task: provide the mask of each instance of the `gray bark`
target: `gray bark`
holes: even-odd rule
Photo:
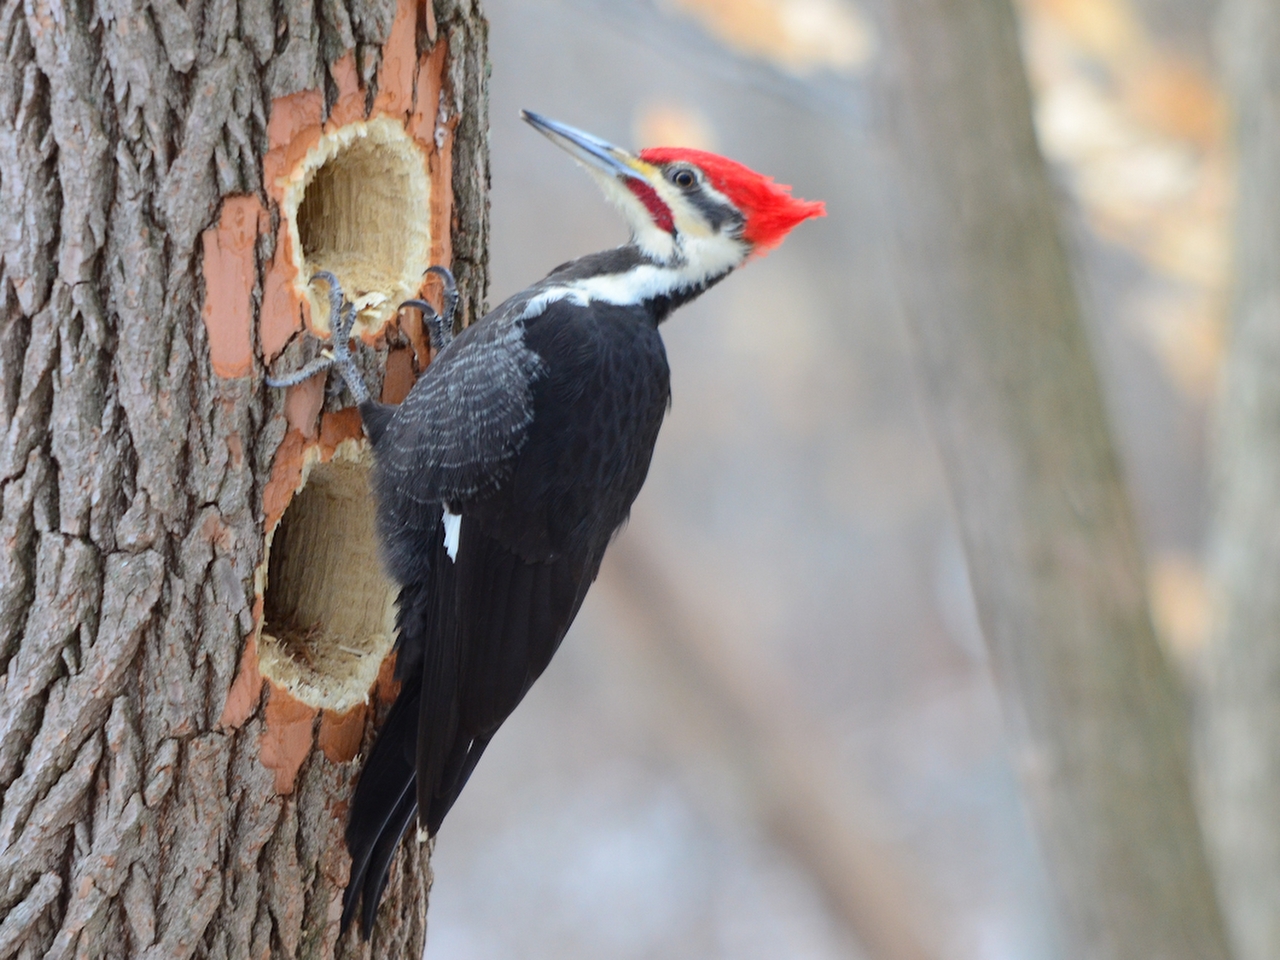
[[[1012,748],[1055,893],[1065,955],[1077,960],[1226,958],[1228,953],[1192,801],[1186,720],[1177,685],[1157,646],[1146,605],[1142,561],[1056,219],[1052,193],[1035,137],[1013,12],[1007,0],[897,0],[890,4],[888,34],[900,67],[892,106],[904,200],[902,298],[915,339],[932,418],[965,544],[975,596],[991,654]]]
[[[331,762],[313,748],[290,795],[278,795],[260,758],[263,706],[235,730],[217,726],[247,638],[253,633],[254,570],[264,556],[263,489],[285,430],[281,397],[263,385],[260,355],[250,376],[223,380],[213,374],[201,312],[201,232],[216,224],[222,198],[236,193],[263,196],[262,165],[272,99],[312,87],[333,91],[329,65],[352,48],[365,83],[375,77],[395,0],[304,3],[223,0],[0,0],[0,370],[0,957],[304,957],[369,955],[350,934],[339,943],[333,909],[348,873],[341,821],[359,764]],[[485,22],[473,0],[436,0],[439,33],[450,43],[449,75],[459,122],[454,151],[455,257],[468,317],[479,312],[486,284]],[[425,856],[407,844],[394,872],[373,942],[377,956],[421,955],[429,874]],[[258,242],[258,301],[274,230]]]
[[[1234,0],[1226,6],[1223,57],[1231,76],[1239,170],[1239,198],[1236,217],[1236,282],[1230,347],[1218,423],[1209,561],[1216,590],[1215,624],[1207,656],[1208,678],[1201,728],[1205,820],[1218,868],[1219,888],[1239,960],[1261,960],[1280,956],[1280,177],[1280,9],[1259,0]]]

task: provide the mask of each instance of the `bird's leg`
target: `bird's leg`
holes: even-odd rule
[[[443,300],[444,312],[442,317],[426,300],[414,299],[404,301],[399,307],[414,307],[420,311],[427,326],[432,346],[437,351],[444,349],[452,341],[454,319],[459,297],[455,279],[447,268],[440,266],[432,266],[427,271],[441,277],[444,290]]]
[[[336,276],[327,272],[315,275],[325,280],[330,286],[332,342],[331,347],[332,361],[357,403],[362,404],[370,399],[370,393],[356,364],[350,348],[351,333],[356,317],[356,307],[345,300]],[[339,312],[335,314],[334,304],[338,305]],[[332,319],[338,317],[336,324]]]
[[[438,352],[449,342],[445,335],[442,318],[427,301],[419,299],[410,299],[401,303],[399,308],[412,307],[417,309],[422,313],[423,323],[426,325],[431,346]]]
[[[450,340],[453,336],[456,311],[460,298],[455,279],[450,270],[442,266],[433,266],[428,269],[428,273],[432,273],[440,277],[443,285],[443,302],[444,314],[442,320],[443,329],[447,331]]]
[[[312,276],[311,281],[324,280],[329,286],[331,339],[330,346],[322,351],[321,356],[307,364],[300,370],[280,378],[266,377],[266,383],[270,386],[279,388],[297,384],[331,367],[335,367],[358,404],[366,402],[370,397],[366,384],[355,363],[350,347],[351,332],[356,318],[356,308],[346,301],[337,277],[329,271],[320,271]]]

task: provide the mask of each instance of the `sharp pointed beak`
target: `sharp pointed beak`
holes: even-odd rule
[[[648,164],[631,154],[593,135],[527,110],[521,110],[522,116],[529,124],[586,166],[616,177],[648,181]]]

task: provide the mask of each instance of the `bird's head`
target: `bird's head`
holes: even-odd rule
[[[679,147],[649,148],[634,155],[592,135],[525,110],[524,119],[583,164],[628,219],[634,241],[653,261],[680,269],[692,280],[701,281],[724,275],[751,256],[761,255],[778,245],[795,226],[806,219],[825,215],[825,204],[793,198],[789,189],[737,162],[709,152]]]

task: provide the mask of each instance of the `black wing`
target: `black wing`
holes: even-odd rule
[[[500,486],[451,505],[462,518],[456,565],[432,582],[439,599],[438,631],[427,643],[453,646],[453,654],[431,653],[455,667],[456,703],[447,720],[423,702],[418,748],[419,803],[429,830],[437,826],[465,781],[452,775],[477,743],[481,750],[550,661],[595,578],[609,540],[624,521],[644,480],[669,396],[669,377],[662,342],[647,314],[640,310],[595,305],[588,309],[562,300],[526,323],[525,345],[540,358],[544,372],[532,386],[533,418],[520,448]]]
[[[412,817],[404,799],[413,777],[421,823],[434,835],[491,738],[547,665],[576,615],[614,532],[623,522],[643,482],[670,392],[665,353],[653,322],[643,310],[558,301],[534,318],[515,323],[522,335],[455,340],[461,348],[434,388],[425,377],[382,428],[376,444],[380,522],[393,572],[401,583],[397,673],[405,684],[357,788],[347,840],[355,862],[343,917],[353,916],[357,893],[364,892],[363,928],[368,932],[396,842]],[[495,382],[507,383],[506,399],[496,400],[492,382],[474,395],[481,412],[468,413],[468,393],[452,391],[460,382],[483,379],[485,362],[496,363]],[[455,563],[443,547],[440,500],[463,517]],[[411,745],[407,711],[412,701],[419,711]],[[432,414],[415,393],[448,403]],[[470,418],[477,420],[474,434],[458,424]],[[432,435],[431,422],[451,421]],[[442,434],[456,447],[442,449]],[[522,382],[515,371],[531,371]],[[416,759],[410,768],[406,746]]]
[[[479,323],[467,328],[437,356],[394,414],[378,455],[385,482],[394,486],[398,494],[423,503],[468,496],[495,486],[501,475],[495,468],[518,450],[533,416],[532,387],[543,371],[541,358],[525,343],[525,326],[516,313],[522,301],[512,301]]]

